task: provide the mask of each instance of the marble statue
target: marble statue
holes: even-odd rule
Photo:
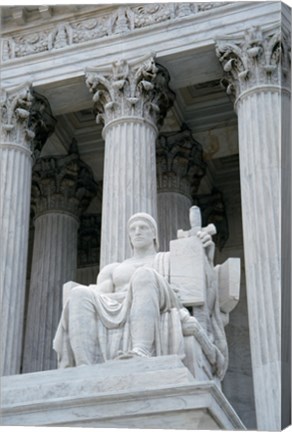
[[[184,357],[184,336],[197,335],[199,339],[203,331],[196,318],[190,315],[187,309],[182,306],[177,291],[164,276],[161,270],[161,263],[164,253],[158,253],[158,238],[156,221],[147,213],[136,213],[128,220],[128,231],[130,243],[133,251],[132,257],[120,263],[109,264],[102,269],[97,278],[97,284],[88,286],[78,285],[72,289],[64,306],[62,314],[53,345],[58,357],[58,367],[69,367],[100,363],[112,359],[126,359],[136,356],[147,357],[174,354]],[[210,234],[203,229],[196,234],[201,243],[208,260],[214,247]],[[212,362],[216,363],[216,354]],[[222,358],[222,354],[216,349]]]

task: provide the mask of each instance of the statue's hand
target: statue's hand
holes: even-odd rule
[[[202,229],[203,230],[198,231],[197,236],[201,241],[204,248],[205,248],[207,256],[211,263],[212,261],[213,263],[215,248],[214,242],[212,240],[212,236],[206,230]]]
[[[199,231],[198,231],[197,235],[199,239],[200,239],[202,243],[205,248],[209,247],[213,242],[212,243],[212,238],[210,234],[207,232],[203,230]]]

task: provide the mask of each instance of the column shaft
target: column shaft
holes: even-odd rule
[[[240,167],[244,242],[248,308],[257,423],[259,430],[277,430],[281,428],[281,339],[288,335],[281,334],[281,241],[280,237],[281,181],[281,128],[282,116],[290,119],[290,79],[291,63],[290,58],[291,38],[283,28],[277,27],[264,31],[259,27],[253,27],[240,36],[227,36],[217,41],[216,52],[226,74],[225,83],[228,94],[236,97],[235,105],[238,113]]]
[[[1,178],[0,182],[1,192],[0,218],[1,224],[1,256],[0,260],[3,266],[1,272],[1,375],[17,374],[20,368],[23,325],[24,303],[29,222],[31,181],[31,158],[30,151],[20,146],[10,144],[6,146],[0,144],[0,170]]]
[[[155,218],[157,213],[156,168],[155,142],[157,134],[157,127],[161,125],[168,109],[173,103],[174,95],[168,86],[170,78],[165,68],[156,65],[154,59],[151,54],[136,61],[127,62],[124,58],[113,62],[111,66],[102,69],[92,68],[88,69],[86,75],[86,84],[93,95],[93,101],[97,115],[95,121],[104,123],[103,135],[105,139],[105,150],[101,245],[100,268],[107,264],[117,261],[121,261],[130,256],[130,247],[127,232],[127,220],[135,212],[148,212]]]
[[[105,264],[123,260],[131,255],[130,244],[125,234],[127,230],[127,221],[133,213],[143,211],[149,213],[155,218],[157,211],[155,148],[156,130],[147,122],[142,119],[123,119],[123,121],[116,122],[105,129],[105,155],[103,192],[101,254],[100,263],[101,269]]]
[[[262,92],[254,92],[244,97],[238,104],[241,188],[246,270],[248,297],[248,308],[250,324],[250,334],[252,350],[253,372],[258,423],[258,428],[279,428],[280,423],[281,388],[280,325],[280,295],[281,291],[280,270],[280,171],[280,155],[279,136],[281,96],[279,90]]]
[[[159,236],[160,251],[169,251],[169,241],[177,238],[177,230],[180,229],[186,230],[190,229],[189,214],[189,210],[192,204],[192,202],[190,198],[178,192],[159,192],[157,201]]]
[[[156,147],[157,165],[158,218],[160,251],[169,251],[169,241],[177,238],[177,230],[180,229],[188,230],[190,228],[189,217],[189,210],[192,204],[192,196],[197,192],[201,179],[204,175],[206,170],[206,164],[203,159],[203,154],[201,145],[193,138],[191,130],[184,124],[179,131],[160,134]]]
[[[75,280],[77,267],[77,234],[80,214],[86,210],[97,190],[97,185],[89,168],[80,158],[78,151],[77,143],[73,139],[67,156],[48,156],[39,158],[33,167],[31,208],[35,215],[35,225],[34,244],[27,316],[23,362],[23,372],[31,372],[56,368],[58,363],[52,348],[52,343],[60,317],[62,308],[62,285],[69,280]]]
[[[32,266],[28,315],[25,339],[25,346],[23,364],[23,373],[56,368],[57,362],[52,347],[52,341],[56,331],[62,308],[62,286],[66,281],[75,280],[77,264],[77,238],[78,222],[76,218],[70,214],[50,212],[35,218],[35,233]]]

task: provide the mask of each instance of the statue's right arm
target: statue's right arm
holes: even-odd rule
[[[110,293],[114,292],[113,273],[114,269],[120,264],[118,263],[114,263],[106,266],[102,269],[98,275],[96,289],[101,293]]]

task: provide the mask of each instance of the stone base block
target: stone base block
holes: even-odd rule
[[[237,430],[244,429],[244,426],[227,400],[214,382],[197,382],[177,356],[165,356],[149,359],[136,358],[132,359],[110,361],[104,364],[2,377],[2,425],[27,426],[62,426],[161,429],[214,429]]]

